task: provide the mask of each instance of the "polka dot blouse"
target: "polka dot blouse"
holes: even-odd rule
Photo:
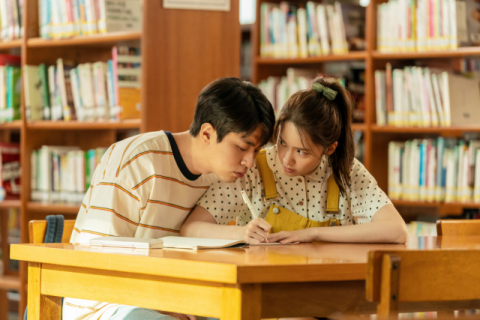
[[[269,208],[273,204],[286,208],[306,218],[318,221],[322,221],[334,218],[339,219],[341,225],[360,224],[370,222],[375,213],[386,204],[391,204],[390,200],[380,188],[374,178],[356,158],[354,160],[351,172],[351,186],[347,189],[346,196],[340,195],[339,204],[340,212],[334,215],[327,213],[326,209],[327,193],[327,181],[333,171],[328,165],[326,156],[323,157],[317,169],[307,176],[290,177],[284,174],[281,163],[278,158],[276,146],[267,149],[267,161],[270,168],[273,172],[279,199],[272,201],[265,201],[263,186],[259,171],[256,166],[248,170],[244,177],[233,183],[214,182],[197,204],[208,210],[214,217],[218,224],[226,224],[236,218],[237,225],[246,225],[253,218],[242,198],[241,189],[245,190],[259,216],[265,218]]]

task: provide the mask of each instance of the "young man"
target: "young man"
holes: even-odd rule
[[[79,212],[71,239],[72,243],[89,244],[90,239],[100,236],[112,236],[157,238],[179,234],[180,227],[199,199],[214,181],[233,182],[244,175],[254,164],[256,154],[272,135],[275,119],[271,104],[256,86],[235,78],[222,78],[211,83],[202,90],[198,98],[193,122],[189,131],[181,133],[171,133],[163,131],[146,133],[118,142],[109,148],[95,171],[90,188],[87,192]],[[172,319],[172,317],[143,309],[107,303],[66,298],[63,313],[65,320],[78,319]],[[177,315],[179,319],[185,316]]]

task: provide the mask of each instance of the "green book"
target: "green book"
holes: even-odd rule
[[[47,68],[45,64],[40,64],[39,69],[39,77],[41,85],[41,89],[43,105],[43,120],[50,120],[51,118],[50,113],[51,115],[50,108],[50,98],[48,80],[48,72]]]
[[[6,117],[6,121],[9,122],[20,119],[20,110],[21,88],[21,71],[20,67],[7,66],[7,108],[8,112]]]

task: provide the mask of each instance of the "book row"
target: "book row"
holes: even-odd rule
[[[436,139],[411,140],[404,142],[390,142],[388,148],[388,195],[393,200],[422,201],[431,202],[435,201],[454,202],[473,202],[480,203],[480,140],[468,140],[468,141],[440,137]]]
[[[308,1],[304,7],[296,3],[282,1],[278,3],[269,3],[265,2],[261,3],[260,40],[260,57],[285,58],[304,58],[309,56],[313,57],[330,54],[346,54],[350,49],[365,50],[365,8],[358,5],[348,4],[337,2],[331,5],[326,5]]]
[[[95,34],[101,34],[109,32],[130,31],[141,31],[142,21],[142,4],[141,0],[118,0],[114,1],[104,0],[39,0],[39,22],[40,36],[43,38],[68,38],[74,36],[87,36]]]
[[[98,148],[85,151],[78,147],[58,146],[43,146],[39,149],[31,152],[31,197],[32,201],[38,201],[48,203],[63,202],[76,204],[81,203],[86,191],[90,187],[90,183],[94,171],[101,158],[107,149],[103,148]]]
[[[453,50],[461,46],[471,46],[480,44],[480,22],[478,16],[480,7],[478,2],[466,0],[418,0],[414,1],[400,0],[392,0],[378,5],[377,10],[377,47],[379,52],[405,52]]]
[[[259,82],[258,86],[270,101],[277,115],[290,97],[295,93],[301,90],[310,89],[314,78],[318,76],[316,69],[288,68],[285,76],[279,77],[271,76],[266,79]],[[365,91],[364,80],[364,66],[345,65],[344,63],[340,63],[341,67],[333,63],[327,67],[326,73],[335,76],[338,80],[349,92],[355,102],[354,117],[354,122],[363,122],[365,117],[365,104],[364,97]]]
[[[123,47],[113,47],[112,52],[112,58],[106,62],[85,63],[76,65],[71,61],[65,61],[59,57],[55,65],[25,66],[23,72],[24,78],[26,113],[28,121],[43,120],[76,120],[81,121],[104,120],[113,120],[139,118],[141,62],[139,50],[135,48]]]
[[[417,67],[405,67],[392,70],[391,64],[387,64],[386,70],[375,70],[376,121],[378,125],[428,127],[443,127],[469,125],[476,125],[480,120],[480,116],[476,110],[480,102],[479,76],[465,76],[436,69]]]
[[[23,10],[22,6],[23,2],[22,0],[2,0],[0,3],[0,39],[3,41],[7,41],[23,37],[23,26],[22,22]]]

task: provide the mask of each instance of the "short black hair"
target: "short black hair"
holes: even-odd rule
[[[263,127],[261,139],[263,146],[270,140],[273,133],[275,122],[275,115],[271,104],[259,88],[248,82],[232,77],[227,78],[220,78],[207,85],[200,93],[197,101],[194,118],[189,130],[191,135],[195,137],[200,133],[201,126],[205,123],[209,123],[214,127],[217,132],[217,141],[221,142],[225,136],[231,132],[238,133],[245,133],[246,136],[250,135],[260,125]]]

